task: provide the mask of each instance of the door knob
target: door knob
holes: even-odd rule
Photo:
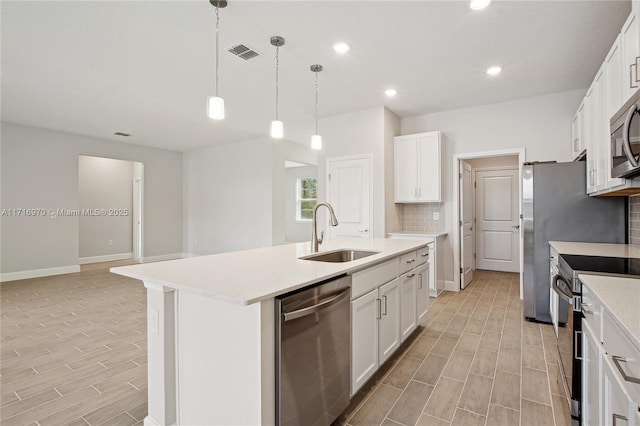
[[[364,230],[360,230],[357,232],[362,233],[366,233],[370,230],[366,229],[362,229]]]
[[[520,225],[515,225],[513,226],[512,227],[512,228],[517,229],[521,228],[520,227]]]

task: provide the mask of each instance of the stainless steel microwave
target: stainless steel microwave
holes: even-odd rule
[[[629,100],[611,119],[611,154],[612,158],[611,167],[611,176],[621,178],[631,178],[640,175],[640,89]]]

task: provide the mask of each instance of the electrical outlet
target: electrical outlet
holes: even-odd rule
[[[156,309],[151,309],[149,312],[149,333],[156,335],[159,335],[159,311]]]
[[[113,240],[108,240],[108,242],[107,242],[109,247],[112,247],[113,245]]]
[[[433,212],[433,220],[437,220],[435,221],[439,220],[439,212]]]

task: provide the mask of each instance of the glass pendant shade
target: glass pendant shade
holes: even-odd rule
[[[282,139],[284,135],[284,126],[282,121],[277,120],[273,120],[271,121],[270,132],[270,136],[275,139]]]
[[[225,117],[224,99],[216,96],[208,96],[207,99],[207,114],[209,118],[216,120],[223,120]]]
[[[321,135],[315,134],[313,135],[311,135],[311,148],[315,150],[321,150],[322,148],[322,139]]]

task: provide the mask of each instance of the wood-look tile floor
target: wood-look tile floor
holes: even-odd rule
[[[432,299],[429,311],[421,321],[419,328],[397,352],[356,395],[348,409],[334,424],[395,426],[402,425],[484,425],[511,426],[516,425],[567,426],[571,423],[555,355],[555,338],[552,326],[528,322],[523,319],[522,302],[519,298],[519,278],[517,274],[482,271],[476,271],[473,282],[462,292],[446,292],[436,299]]]
[[[475,279],[463,292],[446,293],[434,300],[419,328],[356,396],[337,424],[394,426],[401,425],[569,425],[569,416],[562,397],[562,388],[553,350],[554,337],[552,327],[522,321],[522,303],[518,298],[518,275],[476,271]],[[109,273],[110,263],[83,266],[81,273],[0,284],[1,318],[0,424],[7,425],[140,425],[147,412],[146,309],[145,289],[140,282]]]
[[[131,262],[113,262],[106,264],[85,265],[80,273],[3,283],[0,287],[1,308],[0,359],[0,422],[3,426],[18,425],[128,425],[141,424],[147,412],[146,292],[141,282],[109,273],[107,268]]]

